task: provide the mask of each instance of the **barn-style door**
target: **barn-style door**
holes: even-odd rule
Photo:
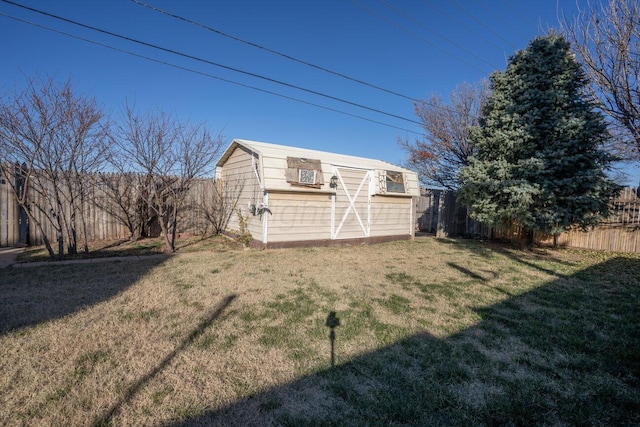
[[[359,169],[340,167],[335,167],[334,173],[338,179],[338,186],[332,200],[331,219],[331,239],[368,237],[370,236],[371,220],[371,213],[370,206],[371,198],[369,189],[373,175],[372,171]]]

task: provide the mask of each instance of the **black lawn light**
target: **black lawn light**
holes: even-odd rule
[[[330,188],[335,189],[333,190],[337,189],[338,185],[338,177],[335,175],[333,175],[330,180]]]

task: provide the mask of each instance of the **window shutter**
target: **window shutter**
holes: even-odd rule
[[[324,184],[322,172],[321,161],[317,159],[312,159],[293,157],[287,157],[287,168],[285,172],[287,182],[293,185],[315,188],[319,188]],[[315,171],[315,181],[312,177]],[[310,173],[306,173],[305,171],[310,171]]]

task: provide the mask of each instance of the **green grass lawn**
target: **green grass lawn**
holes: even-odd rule
[[[166,258],[0,270],[0,425],[149,425],[294,426],[357,425],[637,425],[640,418],[640,256],[568,250],[520,252],[507,246],[473,241],[424,239],[414,241],[338,248],[305,248],[261,251],[236,249],[217,241],[202,241]],[[341,323],[335,329],[334,368],[326,318],[334,310]]]

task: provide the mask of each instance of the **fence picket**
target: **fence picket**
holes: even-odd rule
[[[627,187],[622,190],[620,196],[612,201],[612,214],[597,227],[589,231],[572,230],[561,233],[557,238],[558,246],[624,252],[638,252],[640,248],[640,199],[637,188]],[[420,199],[416,203],[416,215],[418,228],[422,231],[435,232],[433,228],[427,225],[431,221],[426,221],[425,217],[443,215],[445,218],[437,218],[436,222],[442,226],[436,231],[439,237],[471,236],[489,239],[500,239],[513,240],[519,237],[520,227],[516,224],[506,227],[490,227],[470,219],[467,212],[461,218],[461,212],[465,209],[456,203],[450,203],[451,197],[442,190],[423,190]],[[535,237],[538,243],[549,245],[553,244],[553,236],[547,236],[537,233]],[[443,210],[439,213],[437,203],[433,201],[434,195],[448,201]]]
[[[640,248],[640,200],[636,188],[630,187],[624,189],[619,197],[612,201],[612,215],[594,229],[586,232],[573,230],[562,233],[557,237],[557,243],[561,246],[629,252],[638,252]],[[421,196],[415,202],[417,228],[423,231],[436,232],[442,236],[452,236],[465,235],[486,238],[511,240],[518,237],[519,228],[516,224],[506,228],[491,227],[470,219],[467,210],[455,203],[455,197],[444,190],[423,190]],[[111,208],[106,204],[110,201],[98,176],[88,177],[91,182],[90,195],[84,203],[87,225],[87,240],[111,240],[126,238],[129,234],[128,228],[109,212]],[[201,206],[212,198],[213,184],[211,178],[195,181],[188,198],[188,207],[182,211],[179,233],[202,234],[208,229]],[[19,243],[18,211],[9,183],[0,184],[0,246],[11,246]],[[53,244],[58,240],[53,226],[44,217],[43,213],[35,210],[34,214],[43,224],[44,232]],[[29,226],[29,240],[32,245],[43,244],[43,238],[35,226]],[[553,244],[553,236],[536,235],[537,241],[543,244]],[[32,191],[30,195],[35,205],[42,205],[43,196]],[[100,178],[115,181],[119,176],[115,174],[105,174]]]
[[[86,216],[87,226],[86,239],[91,240],[112,240],[126,238],[130,235],[126,225],[121,223],[115,216],[109,213],[111,209],[107,203],[112,203],[112,209],[116,207],[115,202],[109,199],[103,186],[99,184],[100,180],[97,176],[89,176],[90,186],[87,197],[82,206]],[[12,190],[8,183],[0,184],[0,246],[15,246],[19,241],[18,216],[18,210]],[[212,191],[211,178],[194,181],[189,198],[191,205],[181,213],[181,221],[185,226],[179,229],[177,233],[186,233],[201,234],[206,228],[206,221],[200,209],[194,206],[203,201]],[[57,234],[51,223],[47,221],[43,212],[34,209],[33,213],[36,218],[43,223],[43,232],[54,246],[57,239]],[[43,244],[43,236],[32,223],[29,228],[29,242],[33,245]],[[46,209],[42,204],[44,197],[31,189],[30,196],[33,206],[42,206]],[[104,174],[102,179],[114,179],[119,176],[115,174]],[[79,229],[79,240],[82,240],[82,230]],[[79,218],[77,227],[81,227]],[[125,186],[124,182],[118,185]],[[50,188],[45,190],[52,192]]]

